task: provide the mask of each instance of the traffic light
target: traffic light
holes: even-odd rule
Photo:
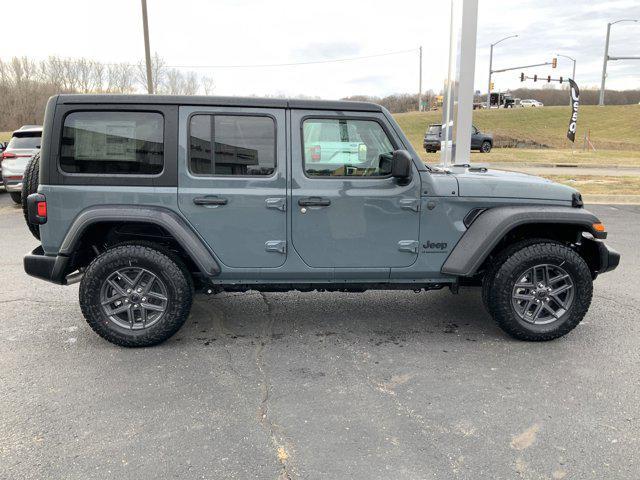
[[[493,92],[494,88],[494,84],[492,81],[490,84],[490,90],[492,90]]]
[[[562,84],[563,82],[563,78],[561,75],[559,78],[559,83]]]
[[[551,77],[552,76],[548,75],[547,80],[548,83],[552,82],[551,81]]]
[[[523,82],[525,81],[525,75],[526,74],[522,73],[520,75],[520,81]]]
[[[534,74],[533,80],[535,81],[533,82],[537,82],[537,76],[538,78],[537,74]]]
[[[554,68],[554,70],[557,66],[557,57],[553,57],[555,58],[552,58],[552,68]]]

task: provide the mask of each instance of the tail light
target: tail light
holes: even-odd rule
[[[45,199],[44,201],[40,201],[36,203],[37,207],[37,216],[45,219],[46,221],[47,215],[47,204]]]
[[[311,161],[314,162],[319,162],[321,159],[321,146],[319,145],[315,145],[310,147]]]
[[[38,193],[33,193],[27,197],[27,210],[29,222],[35,224],[41,225],[47,223],[47,204],[45,195]]]
[[[17,155],[11,152],[4,152],[0,155],[0,159],[5,160],[3,159],[17,158],[32,157],[32,155],[31,154],[21,155]]]

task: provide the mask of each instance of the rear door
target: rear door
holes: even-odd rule
[[[293,247],[307,265],[314,267],[334,267],[337,279],[355,269],[369,270],[369,277],[388,278],[390,267],[406,267],[415,262],[418,253],[420,180],[416,170],[410,183],[403,185],[390,176],[391,154],[400,144],[382,113],[309,111],[292,109],[292,181],[291,218]]]
[[[279,109],[213,107],[180,107],[180,136],[178,201],[180,210],[209,245],[223,264],[230,267],[242,268],[279,267],[286,260],[286,169],[285,110]]]

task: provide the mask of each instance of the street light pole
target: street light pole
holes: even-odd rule
[[[519,37],[516,33],[515,35],[508,36],[490,45],[489,73],[488,79],[488,83],[487,98],[486,108],[490,108],[491,81],[493,72],[492,68],[492,64],[493,50],[494,46],[508,39]]]
[[[571,79],[575,81],[576,63],[577,63],[575,58],[557,53],[556,56],[566,58],[572,61],[573,62],[573,66]],[[572,102],[570,98],[569,103],[571,106],[572,104]]]
[[[419,49],[419,84],[418,103],[418,111],[422,111],[422,46],[420,46]]]
[[[490,51],[489,68],[487,96],[486,108],[489,109],[490,107],[490,98],[491,88],[492,68],[492,64],[493,50],[494,44],[490,44]]]
[[[149,39],[148,23],[147,12],[147,5],[146,0],[141,0],[142,6],[142,13],[143,27],[145,51],[147,82],[148,93],[153,95],[152,69],[151,64],[150,48]]]
[[[624,22],[639,22],[635,19],[621,19],[616,21],[608,23],[607,26],[604,55],[603,64],[601,83],[601,87],[599,97],[599,105],[604,107],[604,103],[605,87],[606,77],[607,63],[610,58],[608,52],[609,48],[610,34],[611,26],[617,23]]]

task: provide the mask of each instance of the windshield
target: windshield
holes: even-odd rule
[[[13,136],[10,141],[7,148],[16,149],[31,149],[40,148],[41,140],[40,134],[31,134],[29,135]]]
[[[428,130],[427,133],[430,134],[434,134],[438,135],[439,134],[441,130],[441,126],[439,125],[431,125]]]

